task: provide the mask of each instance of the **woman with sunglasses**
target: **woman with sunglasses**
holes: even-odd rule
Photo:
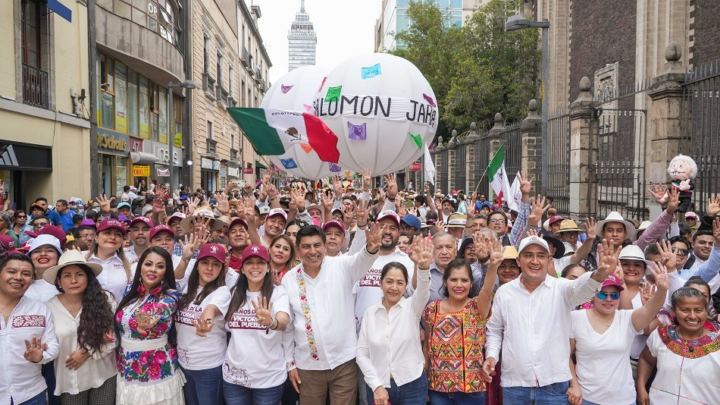
[[[647,269],[654,276],[657,290],[644,306],[633,310],[618,310],[621,293],[624,289],[621,280],[612,273],[603,283],[601,289],[592,300],[592,308],[571,312],[570,351],[576,355],[577,367],[570,361],[570,368],[573,375],[569,400],[573,405],[629,405],[635,403],[636,395],[629,357],[634,337],[641,334],[649,326],[664,303],[669,284],[666,267],[656,261],[654,266],[648,265]]]
[[[30,237],[26,232],[27,218],[27,214],[23,210],[19,210],[14,213],[12,227],[13,232],[19,244],[16,246],[22,246]]]
[[[660,327],[650,334],[646,346],[641,355],[638,367],[638,405],[717,404],[720,397],[720,387],[717,383],[717,377],[720,373],[720,334],[707,320],[708,297],[700,290],[690,287],[683,287],[673,293],[671,299],[672,310],[674,315],[674,325]],[[645,386],[653,368],[657,366],[657,373],[648,393]]]
[[[208,243],[201,248],[194,266],[187,281],[187,288],[179,303],[175,319],[178,333],[178,356],[181,368],[187,380],[183,388],[187,405],[208,405],[219,404],[223,402],[222,380],[222,365],[225,359],[227,347],[227,338],[224,317],[227,312],[231,297],[229,288],[225,286],[226,250],[223,246],[213,243]]]

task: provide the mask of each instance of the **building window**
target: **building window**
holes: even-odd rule
[[[207,121],[207,125],[206,130],[207,128],[207,135],[206,133],[207,139],[213,139],[213,125],[212,121]]]
[[[174,45],[178,45],[178,37],[179,31],[176,23],[178,20],[178,11],[175,6],[175,0],[97,0],[97,5],[110,11],[117,15],[149,29],[157,33],[166,40]]]
[[[127,104],[128,126],[128,133],[134,136],[138,136],[139,132],[139,120],[140,112],[138,106],[138,74],[132,70],[128,70],[127,91]]]
[[[139,132],[141,138],[151,140],[151,118],[150,120],[152,105],[150,104],[151,88],[151,83],[144,77],[139,77],[140,93]]]
[[[115,75],[115,130],[122,133],[128,133],[128,126],[127,101],[128,96],[127,91],[127,67],[123,64],[117,61],[114,62]]]
[[[100,73],[99,78],[101,91],[99,95],[100,107],[97,109],[100,116],[99,122],[101,127],[115,130],[115,82],[114,61],[103,54],[100,54],[98,60]]]
[[[222,72],[222,64],[223,60],[222,56],[219,52],[217,55],[216,66],[216,72],[217,84],[221,87],[223,87]]]
[[[182,137],[182,114],[183,100],[179,98],[173,98],[174,106],[174,111],[173,115],[174,119],[175,134],[174,143],[175,147],[181,148],[183,146]]]
[[[203,63],[204,61],[203,69],[203,73],[208,74],[209,74],[210,57],[209,55],[210,39],[206,37],[204,38],[203,57]]]
[[[230,97],[234,96],[233,95],[233,81],[234,71],[232,67],[229,67],[228,82],[228,87],[227,91],[228,91]]]
[[[40,11],[42,7],[36,0],[23,0],[21,8],[22,40],[23,63],[29,66],[37,69],[41,69],[41,15]]]
[[[159,110],[158,114],[159,124],[159,135],[158,140],[160,143],[167,144],[168,142],[168,136],[169,130],[167,118],[168,118],[168,95],[166,89],[160,87],[158,88],[159,94]]]

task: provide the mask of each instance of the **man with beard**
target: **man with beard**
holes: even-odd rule
[[[265,220],[264,229],[264,233],[261,239],[261,244],[268,249],[273,238],[283,233],[284,232],[287,219],[287,215],[282,208],[274,208],[269,211]]]
[[[132,245],[124,250],[126,257],[130,263],[134,263],[149,246],[149,235],[153,227],[152,221],[146,217],[140,216],[132,220],[129,227],[128,235]]]

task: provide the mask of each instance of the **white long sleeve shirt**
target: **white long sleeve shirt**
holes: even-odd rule
[[[305,370],[328,370],[333,369],[355,358],[357,340],[354,311],[353,286],[366,274],[379,255],[368,253],[367,249],[363,249],[359,252],[350,256],[326,257],[316,278],[312,278],[304,272],[302,264],[289,271],[282,280],[282,285],[288,293],[291,322],[285,332],[284,343],[288,370],[299,368]]]
[[[0,315],[0,404],[10,404],[12,399],[13,403],[20,404],[38,395],[47,388],[45,381],[41,374],[41,366],[51,361],[58,356],[59,346],[55,334],[51,313],[46,305],[30,298],[23,297],[10,315],[8,323],[6,323],[4,317]],[[34,363],[25,359],[23,355],[26,351],[25,340],[31,341],[33,337],[40,337],[47,348],[43,353],[43,357],[40,363]]]
[[[528,291],[518,278],[500,287],[495,296],[492,309],[492,315],[487,325],[486,358],[498,359],[502,347],[502,364],[501,387],[541,387],[570,380],[571,376],[568,364],[570,353],[569,336],[571,324],[571,312],[573,308],[589,300],[600,287],[601,283],[591,278],[592,273],[588,272],[576,280],[557,279],[548,276],[543,283],[532,292]]]
[[[387,312],[380,299],[375,305],[368,308],[363,317],[357,349],[357,362],[363,374],[367,384],[373,391],[381,385],[387,388],[391,388],[391,375],[397,385],[401,386],[415,380],[422,375],[424,364],[424,358],[421,345],[419,323],[426,303],[430,294],[430,270],[418,270],[418,287],[414,295],[409,298],[403,298]]]

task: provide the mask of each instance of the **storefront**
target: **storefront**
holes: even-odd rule
[[[170,183],[170,149],[167,144],[146,140],[144,143],[144,151],[143,156],[149,157],[144,163],[150,166],[149,175],[152,183],[161,184]],[[173,178],[173,184],[178,186],[181,176],[182,164],[182,150],[173,148],[173,161],[175,169],[172,174]]]
[[[119,133],[102,128],[98,128],[97,133],[100,171],[101,175],[99,179],[100,183],[99,188],[102,194],[120,196],[123,192],[123,186],[131,184],[129,173],[130,168],[129,151],[130,140],[128,135]]]
[[[202,157],[201,160],[201,187],[207,191],[214,191],[219,188],[218,181],[218,176],[221,163],[220,161]]]
[[[52,151],[50,147],[45,147],[5,141],[0,141],[0,181],[5,182],[5,190],[11,197],[11,201],[15,202],[19,208],[27,207],[25,194],[27,190],[23,186],[38,176],[50,178],[52,170]]]

